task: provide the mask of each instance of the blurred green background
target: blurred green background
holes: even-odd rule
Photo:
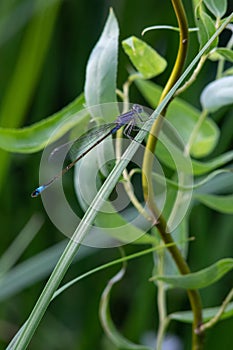
[[[120,41],[132,35],[141,36],[141,32],[145,27],[155,24],[165,24],[176,25],[176,19],[170,1],[146,0],[142,2],[137,0],[100,1],[50,0],[1,0],[0,5],[0,99],[0,126],[17,128],[32,124],[54,113],[64,107],[83,91],[85,75],[86,64],[91,51],[101,33],[111,6],[119,22],[120,32]],[[32,216],[34,220],[29,228],[32,236],[36,226],[43,223],[38,234],[17,262],[19,265],[6,277],[0,298],[0,348],[4,348],[21,324],[26,320],[44,285],[50,271],[61,253],[64,236],[56,230],[47,218],[40,199],[34,200],[29,195],[38,183],[38,172],[41,153],[28,155],[8,153],[0,150],[1,230],[0,254],[3,254]],[[112,268],[91,277],[72,287],[51,304],[30,346],[32,350],[47,349],[114,349],[112,345],[106,340],[98,319],[98,304],[102,290],[117,268]],[[127,274],[124,279],[114,290],[111,303],[113,318],[120,330],[131,340],[139,342],[148,330],[154,332],[158,325],[156,299],[156,290],[152,283],[148,283],[153,265],[151,255],[129,263]],[[232,217],[216,213],[198,204],[191,213],[190,234],[196,236],[196,241],[191,245],[189,262],[192,269],[197,270],[210,264],[222,257],[231,257],[233,244],[232,232],[233,222]],[[167,71],[156,79],[156,83],[164,85],[172,68],[178,44],[178,36],[176,32],[162,31],[152,31],[143,38],[168,60]],[[80,255],[80,263],[72,265],[65,278],[65,282],[99,264],[120,256],[116,249],[103,250],[100,255],[98,249],[82,248]],[[218,324],[206,337],[206,349],[230,349],[233,343],[233,319]],[[197,82],[181,96],[198,108],[201,89],[215,76],[215,64],[208,61]],[[230,288],[231,280],[228,275],[209,289],[201,291],[205,307],[218,305]],[[229,150],[232,141],[233,119],[222,111],[214,117],[221,127],[222,135],[214,154]],[[169,291],[169,312],[189,308],[185,293],[180,290]],[[182,339],[183,346],[178,349],[190,349],[190,326],[173,322],[168,330]],[[120,47],[118,75],[118,85],[120,88],[127,77],[128,60]],[[198,50],[198,42],[193,34],[189,48],[188,62]],[[184,1],[190,26],[194,26],[191,1]],[[138,91],[134,87],[131,92],[131,101],[144,102]],[[36,255],[57,244],[53,249],[47,252],[46,257]],[[126,248],[128,254],[136,249],[132,245]],[[224,43],[227,37],[223,35],[220,40]],[[74,189],[70,184],[70,193]]]

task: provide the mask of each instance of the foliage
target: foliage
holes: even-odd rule
[[[2,239],[1,278],[0,300],[6,303],[1,315],[4,332],[0,332],[1,343],[9,349],[25,349],[32,339],[33,349],[40,349],[46,336],[48,348],[152,349],[154,344],[145,341],[145,335],[155,324],[154,289],[157,293],[156,330],[154,335],[157,339],[156,349],[161,349],[170,322],[186,348],[191,349],[191,333],[193,332],[193,349],[227,347],[227,341],[233,336],[229,331],[216,328],[216,334],[210,329],[206,345],[198,338],[200,334],[223,319],[227,326],[232,322],[232,287],[227,279],[232,270],[231,243],[233,203],[232,186],[232,164],[233,152],[230,148],[232,133],[232,58],[232,17],[226,17],[227,1],[193,1],[193,20],[198,30],[190,33],[190,63],[162,101],[161,97],[169,72],[173,70],[171,56],[175,60],[172,50],[173,38],[177,33],[143,30],[155,40],[158,50],[153,49],[153,39],[149,43],[133,35],[118,38],[122,24],[122,33],[127,33],[119,15],[119,25],[114,8],[110,10],[104,28],[91,53],[85,68],[69,45],[56,30],[56,22],[64,16],[59,10],[70,6],[60,1],[41,2],[36,0],[32,3],[21,2],[17,5],[3,4],[0,38],[5,50],[2,61],[7,68],[3,75],[7,83],[0,85],[4,92],[1,111],[0,144],[2,203],[2,226],[5,232]],[[60,197],[54,197],[51,189],[50,205],[60,219],[56,227],[71,227],[71,233],[65,233],[70,239],[55,245],[57,229],[47,222],[42,226],[41,216],[34,216],[15,239],[13,235],[34,212],[43,210],[41,203],[24,198],[36,182],[39,160],[35,153],[51,145],[51,149],[86,132],[92,123],[113,122],[122,107],[124,112],[131,108],[129,101],[131,96],[141,104],[145,103],[152,111],[145,107],[145,115],[151,114],[135,137],[125,151],[121,131],[117,132],[115,140],[105,141],[89,153],[77,164],[74,174],[74,188],[68,184],[70,178],[64,179],[64,187],[70,206],[81,220],[72,222],[73,216],[60,203]],[[145,204],[145,194],[141,182],[142,169],[134,161],[134,154],[141,149],[140,144],[146,145],[149,128],[157,123],[164,114],[163,128],[155,135],[158,140],[155,151],[157,159],[152,170],[154,201],[160,210],[156,219]],[[10,296],[14,305],[19,305],[16,294],[21,291],[22,304],[30,302],[23,319],[28,319],[13,338],[13,322],[22,323],[22,317],[8,318]],[[59,51],[62,58],[69,60],[69,78],[63,76],[65,86],[59,92],[58,65],[54,58],[58,43],[68,49]],[[203,308],[197,305],[184,312],[185,298],[175,288],[193,291],[205,288],[201,293]],[[5,26],[19,14],[23,6],[30,21],[26,27],[18,20],[8,38],[3,36]],[[145,24],[136,3],[132,6],[134,15],[131,19],[132,31],[142,31]],[[195,272],[183,274],[176,259],[168,253],[178,246],[183,264],[189,263]],[[195,323],[194,308],[204,315],[199,329],[184,328],[185,334],[179,330],[186,323]],[[79,86],[80,94],[68,105],[66,101],[77,95],[77,81],[71,82],[80,63],[80,74],[85,75],[85,84]],[[129,203],[122,209],[114,198],[121,187]],[[175,241],[162,241],[160,222],[169,223],[165,228]],[[42,283],[50,272],[50,277],[36,303],[34,299],[38,297],[37,283]],[[40,118],[51,109],[50,100],[61,109],[49,117]],[[65,21],[73,20],[72,45],[75,39],[76,17],[70,12]],[[156,23],[154,1],[145,5]],[[69,281],[58,291],[59,284],[70,267]],[[77,282],[92,274],[94,278],[83,287]],[[231,36],[223,40],[218,36],[227,26]],[[45,313],[45,327],[32,337]],[[45,238],[34,238],[31,251],[27,247],[39,229]],[[173,14],[171,6],[169,14],[165,9],[164,21],[169,22]],[[118,250],[100,248],[126,245],[120,249],[121,257],[117,258]],[[81,246],[80,242],[101,249],[101,254],[96,255],[94,248]],[[13,59],[14,45],[20,47],[17,61]],[[110,304],[126,303],[126,308],[115,307],[110,312]],[[118,264],[124,264],[119,273],[109,267]],[[161,55],[164,39],[167,46],[166,58]],[[48,203],[43,196],[45,209],[53,220]],[[58,98],[66,89],[70,90],[60,103]],[[51,310],[55,317],[45,311],[55,297]],[[58,330],[64,333],[63,339],[54,336]],[[12,75],[10,65],[14,60],[17,64]],[[101,328],[96,318],[98,302]],[[51,320],[51,326],[49,338],[46,324]],[[89,51],[93,40],[86,38]],[[80,22],[83,29],[87,25],[83,18]],[[68,294],[76,288],[78,296]],[[84,2],[79,9],[87,12]],[[126,265],[126,261],[133,259],[135,263]],[[172,5],[179,6],[180,1],[174,1]],[[102,269],[102,278],[96,278]],[[10,152],[14,162],[10,165]],[[123,288],[117,291],[116,283]],[[8,236],[14,241],[10,246]],[[161,4],[161,12],[167,5]],[[77,304],[82,311],[77,312]]]

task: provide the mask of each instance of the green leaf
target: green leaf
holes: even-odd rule
[[[204,2],[206,6],[212,13],[215,17],[219,18],[223,17],[226,12],[227,8],[227,0],[204,0]]]
[[[216,31],[216,29],[213,21],[209,15],[204,11],[202,6],[201,5],[197,7],[196,12],[196,24],[199,29],[198,34],[198,35],[200,46],[201,49],[209,39]],[[210,51],[218,45],[218,38],[216,38],[210,46],[207,52],[206,53]]]
[[[185,145],[188,141],[191,133],[200,116],[200,112],[195,108],[180,98],[175,98],[171,103],[168,108],[166,118],[176,129]],[[209,154],[214,148],[218,140],[219,135],[219,131],[217,126],[210,118],[206,118],[199,130],[199,131],[191,149],[191,154],[196,157],[203,157]],[[146,99],[154,109],[157,106],[162,90],[163,89],[154,83],[141,80],[136,80],[135,83],[145,99]]]
[[[216,60],[224,59],[232,63],[233,63],[233,51],[231,49],[225,48],[215,48],[210,54],[208,58],[213,61],[218,61]]]
[[[221,196],[217,195],[199,194],[195,194],[195,198],[208,207],[222,213],[227,214],[233,214],[233,195],[229,195]]]
[[[176,312],[169,315],[169,317],[170,319],[186,323],[193,323],[193,312],[189,311],[184,311],[182,312]],[[206,322],[213,318],[217,313],[219,311],[219,307],[213,307],[211,308],[207,308],[203,309],[203,321]],[[221,316],[220,320],[223,320],[228,318],[233,317],[233,302],[231,303],[229,303]]]
[[[233,151],[230,151],[223,154],[211,160],[205,162],[201,162],[196,160],[192,160],[192,170],[190,173],[190,167],[185,168],[186,164],[184,157],[182,159],[182,152],[181,152],[177,149],[172,149],[170,153],[172,153],[172,155],[176,155],[176,158],[182,168],[182,171],[195,175],[203,175],[224,165],[233,160]],[[168,167],[174,170],[177,170],[176,164],[175,164],[173,159],[165,147],[160,143],[158,143],[157,148],[156,154],[157,156],[161,161],[163,163]]]
[[[150,279],[153,280],[161,280],[175,287],[183,288],[188,289],[199,289],[204,288],[216,282],[224,276],[228,272],[233,269],[233,258],[227,258],[218,261],[218,262],[204,269],[197,272],[191,273],[187,275],[177,276],[155,276]]]
[[[124,50],[137,70],[141,73],[142,77],[146,79],[149,79],[158,75],[162,73],[165,69],[167,65],[166,60],[162,57],[150,46],[143,41],[134,36],[131,36],[123,41],[122,44]]]
[[[152,350],[149,347],[141,345],[135,344],[127,339],[122,335],[118,331],[115,326],[112,320],[109,307],[111,291],[115,283],[116,283],[122,278],[125,271],[123,269],[117,273],[108,283],[102,295],[99,310],[100,320],[105,332],[108,337],[119,350]]]
[[[202,175],[220,167],[226,164],[231,161],[232,161],[233,157],[233,151],[229,151],[213,159],[206,162],[204,162],[196,161],[192,160],[193,169],[193,173],[196,175]]]
[[[51,143],[58,139],[73,127],[78,125],[81,129],[85,127],[89,120],[89,115],[85,109],[82,113],[84,102],[84,98],[82,94],[71,103],[60,111],[45,119],[28,127],[17,129],[0,128],[0,148],[10,152],[23,153],[33,153],[42,149],[48,144],[48,140]],[[79,116],[78,120],[75,116]],[[54,137],[51,137],[52,133]]]
[[[228,77],[224,77],[212,82],[206,86],[202,92],[201,97],[201,101],[202,107],[210,112],[214,112],[218,110],[220,108],[224,106],[226,106],[233,103],[233,76],[226,76]]]
[[[223,72],[223,76],[228,76],[233,75],[233,67],[230,67],[230,68],[226,70]]]
[[[87,106],[98,105],[107,102],[116,102],[116,83],[117,65],[118,43],[119,30],[116,18],[112,9],[110,9],[110,13],[100,38],[92,51],[87,64],[86,74],[85,89],[84,88],[86,102]]]
[[[170,179],[166,177],[165,178],[168,185],[176,190],[178,189],[187,190],[191,190],[197,189],[205,185],[209,182],[214,180],[216,182],[218,180],[218,184],[217,188],[219,189],[219,182],[222,181],[223,175],[228,174],[226,173],[230,174],[232,180],[232,171],[231,169],[221,169],[212,172],[206,176],[201,178],[200,180],[196,181],[189,186],[185,185],[183,186],[176,181]],[[163,183],[165,177],[161,175],[155,172],[153,172],[153,177],[158,183],[159,184]],[[134,174],[135,173],[141,173],[141,169],[133,169]],[[211,185],[214,186],[215,191],[217,186],[213,185]],[[230,186],[232,185],[232,181],[231,181],[229,185]],[[216,180],[217,175],[220,179],[217,179]],[[224,183],[225,187],[226,183]],[[226,182],[225,178],[224,179]]]

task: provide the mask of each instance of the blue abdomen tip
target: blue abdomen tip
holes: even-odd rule
[[[36,197],[41,194],[41,193],[45,188],[45,186],[41,186],[39,187],[31,193],[31,197],[34,197],[32,198]]]

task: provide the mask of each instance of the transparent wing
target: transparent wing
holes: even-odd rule
[[[72,161],[73,161],[88,150],[89,149],[91,150],[96,144],[101,139],[110,132],[110,130],[114,128],[116,124],[114,123],[108,123],[110,124],[106,124],[99,126],[97,126],[93,128],[88,131],[82,136],[74,140],[68,142],[56,148],[51,152],[50,156],[50,160],[55,160],[58,155],[62,153],[63,154],[67,155],[66,158],[71,160]]]

